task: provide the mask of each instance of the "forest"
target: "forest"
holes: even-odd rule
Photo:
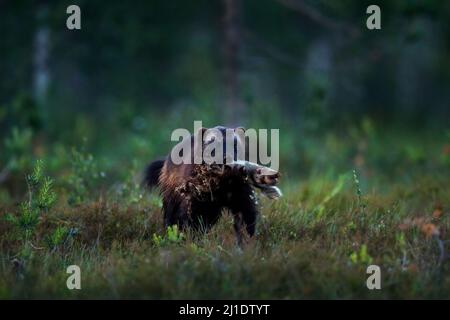
[[[0,231],[0,299],[450,299],[450,2],[445,0],[381,1],[284,0],[102,1],[0,0]],[[142,186],[143,171],[151,161],[169,153],[174,144],[170,135],[177,127],[192,130],[195,121],[202,121],[204,127],[224,126],[279,130],[279,163],[281,198],[272,201],[257,191],[260,209],[255,235],[242,246],[237,245],[231,217],[227,212],[207,234],[164,225],[161,195]],[[371,30],[366,27],[368,5],[375,4],[381,9],[381,28]],[[370,290],[366,284],[370,264],[381,267],[381,289]],[[81,29],[67,29],[67,7],[76,4],[80,9]],[[67,269],[75,264],[81,272],[81,289],[69,289]]]

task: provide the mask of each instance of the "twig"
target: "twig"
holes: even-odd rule
[[[29,243],[32,248],[36,250],[42,250],[46,248],[43,247],[38,247],[32,244],[31,240]]]

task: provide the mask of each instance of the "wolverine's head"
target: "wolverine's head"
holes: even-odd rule
[[[197,143],[201,142],[201,148],[196,148],[197,151],[201,150],[202,162],[209,164],[224,164],[246,159],[245,129],[243,127],[231,128],[221,126],[217,126],[212,128],[201,128],[197,134]]]

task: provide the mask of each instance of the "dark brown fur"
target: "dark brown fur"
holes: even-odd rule
[[[250,237],[254,236],[258,212],[254,191],[245,174],[238,169],[232,169],[222,165],[192,164],[174,164],[169,156],[164,160],[158,160],[150,164],[146,173],[146,182],[149,187],[157,186],[160,190],[163,200],[164,222],[166,226],[177,225],[182,228],[191,227],[197,230],[207,231],[218,221],[224,209],[228,209],[234,217],[234,225],[239,245],[242,241],[242,231],[245,229]],[[225,134],[226,127],[215,127]],[[240,143],[239,138],[235,136],[235,144]],[[194,135],[189,142],[193,144]],[[205,128],[199,133],[203,134]]]

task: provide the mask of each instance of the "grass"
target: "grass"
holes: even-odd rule
[[[443,237],[450,226],[450,220],[445,213],[438,217],[432,213],[445,201],[444,208],[448,208],[450,196],[447,179],[440,177],[423,175],[413,184],[393,184],[383,196],[375,190],[363,196],[366,206],[361,212],[358,197],[355,193],[351,172],[344,181],[316,179],[286,186],[285,198],[276,202],[263,200],[257,236],[243,250],[237,249],[230,216],[225,216],[211,233],[200,237],[162,229],[160,208],[157,202],[145,199],[139,204],[125,206],[103,199],[76,207],[55,207],[51,214],[44,215],[35,233],[33,252],[19,263],[16,252],[20,252],[21,242],[16,239],[5,221],[1,225],[0,297],[6,298],[257,298],[297,299],[302,298],[450,298],[450,277],[448,263],[439,264],[439,250],[436,242],[420,224],[407,225],[410,218],[420,218],[438,227]],[[382,271],[382,289],[371,291],[366,288],[366,268],[371,263],[379,265]],[[37,247],[61,225],[73,231],[57,248]],[[73,264],[79,265],[82,271],[81,290],[67,290],[66,285],[66,267]],[[336,183],[343,186],[336,192]]]
[[[48,170],[42,169],[24,179],[30,168],[14,176],[14,190],[21,190],[19,198],[7,194],[6,189],[0,189],[0,298],[75,298],[234,299],[310,299],[361,299],[450,298],[450,234],[450,156],[448,152],[448,135],[398,134],[358,130],[345,136],[327,134],[320,138],[302,139],[300,145],[291,145],[292,139],[282,141],[281,154],[283,197],[276,202],[261,198],[261,214],[257,228],[257,235],[241,249],[237,247],[231,218],[227,213],[207,235],[200,235],[172,228],[165,230],[162,225],[161,200],[156,194],[143,193],[136,178],[144,165],[133,160],[126,166],[122,158],[115,167],[110,156],[108,165],[81,150],[65,152],[59,144],[44,156]],[[366,269],[371,263],[381,267],[381,290],[368,290]],[[68,290],[66,268],[77,264],[81,269],[81,290]],[[302,150],[300,161],[287,157],[295,146]],[[31,189],[26,186],[35,176]]]

